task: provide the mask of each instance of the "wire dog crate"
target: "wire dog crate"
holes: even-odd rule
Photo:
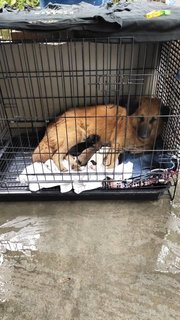
[[[170,192],[172,198],[175,192],[177,181],[180,138],[179,134],[180,126],[179,110],[180,96],[180,41],[156,42],[135,42],[133,37],[109,37],[82,39],[65,39],[59,31],[54,38],[52,32],[27,33],[10,30],[6,33],[2,29],[0,48],[1,52],[0,79],[1,88],[0,97],[0,193],[2,199],[28,199],[32,198],[55,199],[94,199],[98,198],[107,199],[156,199],[165,192]],[[162,115],[166,120],[164,124],[161,136],[154,144],[150,150],[141,150],[141,153],[131,153],[125,148],[121,157],[120,169],[112,168],[111,172],[103,165],[103,170],[99,159],[107,152],[108,146],[102,145],[100,149],[94,151],[94,158],[90,159],[91,169],[88,164],[79,171],[60,172],[57,168],[52,168],[52,161],[45,163],[32,163],[32,155],[34,150],[43,137],[48,126],[55,118],[71,108],[75,109],[83,105],[86,110],[91,106],[107,105],[112,104],[116,106],[122,105],[127,111],[127,118],[132,116],[136,109],[139,102],[144,96],[149,97],[149,108],[151,108],[152,97],[156,97],[169,108],[168,116]],[[81,142],[86,144],[86,138]]]

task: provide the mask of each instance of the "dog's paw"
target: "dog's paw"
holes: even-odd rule
[[[103,163],[106,168],[108,169],[112,169],[114,167],[114,163],[109,161],[109,159],[105,159]]]
[[[112,152],[110,151],[105,157],[103,161],[104,167],[105,165],[107,169],[111,169],[114,168],[117,164],[118,154],[113,151]]]
[[[63,160],[61,155],[57,153],[55,153],[52,157],[52,159],[56,166],[61,172],[65,172],[68,171],[67,166],[66,168],[62,162]]]

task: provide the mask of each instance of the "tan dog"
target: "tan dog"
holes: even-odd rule
[[[144,150],[151,150],[155,143],[156,138],[159,134],[161,129],[160,108],[160,101],[156,98],[143,97],[136,112],[128,117],[126,109],[120,106],[110,105],[103,105],[75,108],[69,110],[60,116],[52,123],[50,123],[43,138],[34,151],[32,157],[33,162],[44,162],[49,159],[53,159],[58,168],[62,171],[66,170],[61,162],[67,155],[70,148],[86,139],[90,135],[95,134],[100,136],[100,140],[98,143],[98,148],[104,144],[110,143],[111,149],[106,159],[106,165],[112,167],[115,165],[118,157],[125,149],[134,152],[141,152]],[[72,167],[78,169],[70,156],[68,155]]]

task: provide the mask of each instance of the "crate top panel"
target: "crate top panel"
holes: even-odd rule
[[[176,6],[167,6],[166,4],[152,1],[151,2],[145,1],[125,2],[125,1],[118,4],[110,5],[106,4],[99,7],[83,2],[78,5],[54,5],[50,4],[45,8],[38,8],[30,10],[19,11],[6,8],[1,9],[0,16],[0,29],[12,29],[24,31],[47,31],[59,31],[66,34],[66,37],[73,39],[82,38],[122,37],[130,37],[137,41],[159,41],[180,40],[180,7]],[[171,10],[171,14],[152,18],[145,17],[146,14],[153,10]]]

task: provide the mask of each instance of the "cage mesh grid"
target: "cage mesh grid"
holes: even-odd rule
[[[173,50],[178,51],[179,42],[171,42],[163,45],[161,50],[161,43],[134,43],[133,39],[119,39],[113,41],[108,39],[87,41],[51,42],[32,41],[28,42],[22,40],[20,41],[2,41],[1,46],[1,79],[3,113],[1,117],[1,126],[6,122],[6,138],[1,138],[2,149],[8,140],[9,148],[4,150],[1,172],[2,187],[8,190],[28,188],[28,184],[22,185],[15,180],[25,166],[31,163],[31,154],[36,144],[40,141],[39,128],[43,127],[47,128],[49,121],[71,107],[86,106],[94,104],[109,103],[119,104],[120,97],[127,96],[127,109],[131,106],[130,102],[132,98],[144,95],[150,96],[155,95],[162,97],[163,102],[171,106],[171,116],[167,123],[169,128],[176,118],[178,124],[178,118],[179,102],[178,98],[179,83],[177,82],[174,96],[175,106],[171,104],[172,93],[171,89],[174,79],[174,74],[168,82],[166,70],[168,64],[169,74],[178,70],[178,60],[173,57]],[[177,153],[179,145],[173,138],[169,143],[165,141],[169,135],[164,129],[164,148]],[[66,181],[66,174],[64,174],[64,181]]]
[[[164,139],[165,147],[170,149],[175,145],[176,152],[179,158],[180,154],[180,138],[179,134],[180,126],[179,118],[180,104],[180,80],[178,77],[178,73],[180,69],[180,41],[169,42],[164,44],[161,51],[161,56],[159,68],[160,76],[157,85],[158,94],[164,103],[171,106],[171,113],[168,122],[166,126],[166,130],[164,132]]]

